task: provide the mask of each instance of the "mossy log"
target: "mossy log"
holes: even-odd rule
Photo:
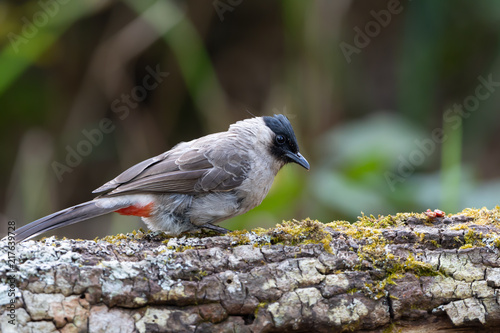
[[[427,332],[445,330],[465,332],[496,331],[500,325],[500,285],[499,230],[500,212],[498,208],[493,210],[467,210],[455,215],[444,216],[441,212],[422,214],[401,214],[379,217],[363,216],[353,224],[342,221],[325,224],[310,220],[285,222],[272,229],[234,232],[224,236],[198,234],[177,238],[169,238],[162,234],[138,232],[92,241],[48,238],[41,241],[26,241],[15,246],[15,266],[9,265],[9,250],[2,250],[0,269],[1,332],[276,332],[280,331],[325,332],[362,331],[367,332]],[[15,283],[15,297],[8,295]],[[1,242],[2,249],[6,249],[6,242]]]

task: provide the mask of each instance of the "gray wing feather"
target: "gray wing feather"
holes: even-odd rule
[[[160,161],[157,156],[146,160],[139,163],[131,167],[122,173],[114,179],[106,183],[92,192],[93,193],[105,193],[115,189],[117,187],[132,180],[149,167]]]
[[[200,192],[205,191],[210,191],[216,189],[223,181],[227,179],[229,175],[222,169],[217,167],[214,167],[208,172],[204,175],[196,185],[195,190]]]
[[[209,169],[214,166],[212,162],[206,156],[205,151],[197,149],[193,149],[188,151],[184,153],[176,159],[176,163],[181,170],[190,170]]]
[[[156,192],[186,193],[193,192],[193,189],[201,176],[207,171],[205,170],[198,170],[196,171],[185,171],[173,172],[162,174],[158,174],[143,178],[141,178],[131,182],[123,184],[118,187],[109,194],[119,194],[127,193],[129,194],[133,193]]]
[[[245,179],[250,167],[247,155],[238,153],[234,143],[235,137],[223,137],[221,132],[218,136],[207,136],[183,145],[179,145],[167,152],[139,163],[126,170],[116,178],[92,192],[107,196],[122,194],[145,193],[178,193],[189,194],[213,191],[228,191],[240,185]]]

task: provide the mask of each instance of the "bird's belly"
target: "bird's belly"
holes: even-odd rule
[[[243,213],[240,208],[238,197],[234,191],[227,192],[211,193],[193,198],[192,206],[189,210],[189,217],[192,223],[199,226],[208,223],[216,223],[229,218]]]

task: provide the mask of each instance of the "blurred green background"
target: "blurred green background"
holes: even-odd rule
[[[500,195],[500,42],[500,1],[443,0],[387,1],[217,0],[213,1],[127,0],[0,1],[0,161],[0,207],[3,233],[8,219],[17,221],[19,226],[57,210],[92,199],[91,191],[132,165],[171,148],[174,144],[227,128],[232,122],[255,115],[287,114],[295,128],[301,151],[311,164],[310,173],[295,165],[286,166],[279,174],[264,204],[248,213],[221,224],[228,228],[270,227],[284,219],[311,217],[326,222],[339,219],[354,220],[362,212],[376,215],[438,208],[452,213],[467,207],[495,207]],[[56,231],[61,236],[88,238],[132,230],[143,225],[138,218],[113,214]]]

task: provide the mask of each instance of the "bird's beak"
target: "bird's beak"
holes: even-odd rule
[[[287,157],[291,159],[291,161],[300,165],[306,169],[309,170],[310,168],[310,166],[307,160],[299,153],[295,154],[290,152],[286,154]]]

